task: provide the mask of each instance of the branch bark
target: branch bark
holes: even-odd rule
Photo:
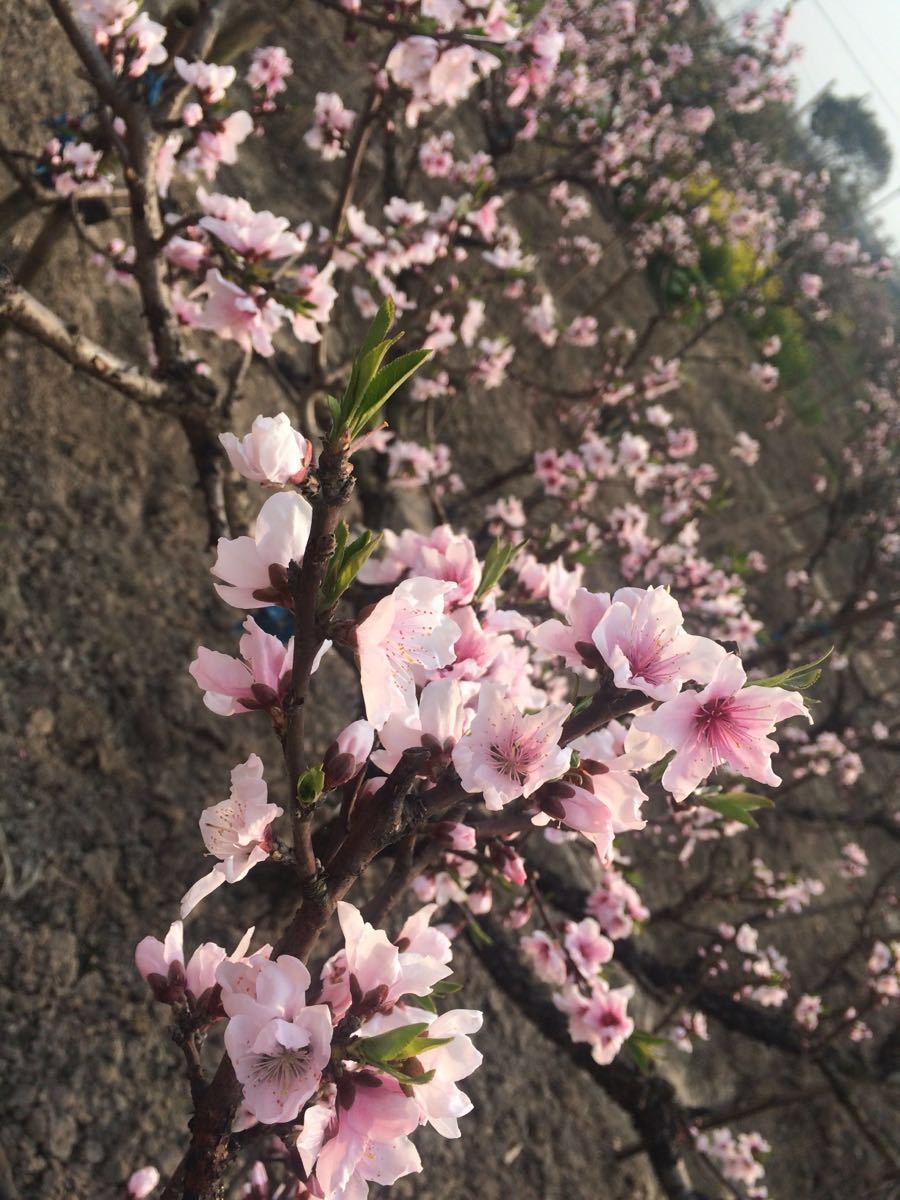
[[[2,267],[0,277],[0,315],[22,331],[30,334],[74,367],[109,385],[123,395],[140,404],[162,410],[175,408],[176,398],[167,385],[143,373],[136,367],[82,334],[76,326],[68,325],[55,313],[47,308],[30,293],[14,283],[7,269]]]

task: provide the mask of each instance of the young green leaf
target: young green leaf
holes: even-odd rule
[[[300,808],[312,808],[317,802],[324,788],[325,779],[323,769],[319,766],[307,768],[300,777],[297,784],[296,800]]]
[[[440,996],[453,994],[461,990],[462,984],[451,980],[441,980],[436,983],[432,990],[434,994]]]
[[[378,371],[371,380],[361,398],[350,415],[351,436],[356,437],[368,424],[395,391],[427,361],[432,357],[432,350],[415,350],[399,356]]]
[[[655,1052],[657,1048],[666,1044],[666,1039],[657,1036],[645,1031],[636,1029],[626,1041],[625,1046],[639,1070],[645,1072],[651,1070],[656,1056]]]
[[[422,1009],[437,1014],[437,1009],[432,996],[416,996],[408,993],[401,998],[401,1002],[408,1006]]]
[[[777,675],[760,680],[749,680],[747,686],[782,687],[791,690],[805,690],[813,686],[822,674],[821,667],[833,653],[833,646],[821,657],[813,662],[789,669]]]
[[[739,792],[731,792],[710,796],[704,796],[699,799],[702,805],[717,812],[727,820],[737,821],[751,828],[757,828],[757,823],[750,813],[756,810],[774,807],[774,802],[768,797]]]
[[[497,539],[488,551],[485,557],[482,576],[475,599],[480,600],[499,582],[516,556],[525,544],[524,540],[520,544],[505,543]]]
[[[357,1039],[353,1044],[353,1048],[360,1060],[374,1064],[381,1065],[399,1059],[405,1059],[412,1056],[409,1048],[428,1027],[427,1023],[414,1023],[370,1037]]]

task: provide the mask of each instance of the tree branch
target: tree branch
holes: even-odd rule
[[[15,285],[8,270],[3,266],[0,270],[0,315],[21,330],[30,334],[74,367],[107,384],[125,396],[143,405],[162,410],[175,408],[177,398],[165,384],[142,373],[139,369],[79,332],[76,326],[69,325],[24,289]]]

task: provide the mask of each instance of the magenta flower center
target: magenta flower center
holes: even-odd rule
[[[511,734],[499,741],[491,743],[488,751],[490,760],[494,768],[501,774],[521,785],[525,783],[534,770],[539,766],[542,756],[542,747],[539,741]]]
[[[719,747],[728,739],[729,734],[732,730],[733,722],[731,714],[732,697],[721,697],[710,700],[699,708],[696,718],[700,734],[705,738],[710,746],[714,748]]]

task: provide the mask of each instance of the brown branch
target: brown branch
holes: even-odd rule
[[[75,16],[67,0],[48,0],[48,4],[86,70],[92,84],[103,101],[119,115],[127,119],[132,108],[120,88],[119,82],[99,48]]]
[[[368,91],[364,108],[357,122],[347,156],[347,160],[341,186],[332,215],[330,226],[333,238],[338,238],[354,194],[368,143],[373,129],[374,121],[383,103],[383,93],[373,82]]]
[[[647,697],[638,691],[623,691],[613,686],[611,679],[607,672],[607,678],[601,680],[597,690],[587,706],[579,712],[574,713],[563,723],[561,745],[566,746],[578,738],[606,726],[611,721],[634,711],[650,702]]]
[[[314,887],[318,869],[312,845],[312,810],[297,804],[297,785],[308,764],[305,745],[305,705],[313,663],[324,639],[324,633],[318,610],[320,590],[334,547],[334,536],[343,509],[352,493],[353,477],[345,446],[326,445],[320,454],[317,474],[319,489],[312,502],[313,509],[310,534],[301,564],[290,564],[288,580],[293,604],[295,629],[291,692],[285,706],[287,721],[284,739],[284,749],[290,787],[294,849],[302,886],[307,889]]]
[[[0,315],[21,330],[30,334],[74,367],[107,384],[125,396],[145,406],[171,410],[177,401],[175,395],[165,384],[144,374],[136,367],[79,332],[77,327],[65,324],[63,320],[24,289],[15,285],[8,270],[0,267]]]

